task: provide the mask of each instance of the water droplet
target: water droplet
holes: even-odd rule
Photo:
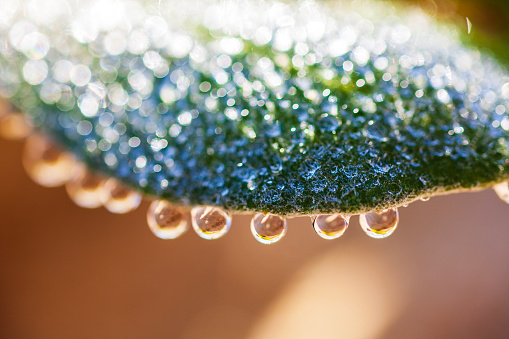
[[[322,118],[318,121],[318,127],[323,131],[328,132],[332,132],[336,131],[340,124],[339,120],[335,117],[329,116]]]
[[[320,164],[316,159],[310,158],[306,158],[301,164],[299,168],[299,174],[306,180],[307,180],[311,179],[320,168]]]
[[[79,206],[85,208],[96,208],[102,206],[102,191],[104,188],[104,180],[99,176],[91,172],[84,166],[81,166],[76,169],[72,180],[66,184],[66,190],[71,199]]]
[[[333,214],[331,215],[320,215],[316,217],[313,223],[313,226],[317,234],[321,237],[325,239],[334,239],[338,238],[344,234],[348,227],[349,218],[344,216],[340,214]]]
[[[493,188],[500,199],[506,203],[508,203],[509,205],[509,184],[508,182],[505,182],[495,185]]]
[[[257,213],[253,218],[251,222],[251,231],[256,240],[264,244],[271,244],[279,241],[285,235],[287,230],[287,226],[286,219],[280,216],[269,214]]]
[[[37,85],[42,83],[46,78],[48,74],[48,67],[47,63],[43,60],[28,60],[25,64],[22,70],[24,79],[31,85]]]
[[[102,203],[107,210],[113,213],[120,214],[127,213],[135,209],[140,205],[141,199],[141,194],[130,189],[126,187],[116,179],[111,178],[106,181],[104,185],[104,189],[101,190],[101,195]]]
[[[427,196],[419,198],[422,200],[420,201],[425,201],[423,202],[429,201],[431,197],[430,196]]]
[[[33,60],[38,60],[43,58],[48,52],[50,48],[50,41],[45,35],[38,32],[33,32],[26,35],[21,42],[20,48],[23,53],[29,58]]]
[[[231,224],[231,215],[227,212],[217,207],[205,206],[200,206],[192,209],[191,213],[192,217],[192,225],[197,234],[204,239],[210,240],[219,238],[225,235],[229,231]]]
[[[26,141],[23,157],[23,165],[27,173],[33,181],[44,187],[57,187],[63,185],[71,179],[75,162],[73,156],[69,154],[43,136],[39,135],[34,135]]]
[[[153,201],[148,210],[147,216],[147,220],[149,227],[153,234],[162,239],[174,239],[180,236],[188,230],[188,224],[184,216],[184,209],[181,207],[173,205],[168,202],[163,200]]]
[[[392,208],[381,212],[382,213],[370,212],[365,214],[361,214],[359,220],[362,228],[370,237],[378,239],[385,238],[392,234],[396,228],[399,220],[399,216],[398,212],[396,208]]]

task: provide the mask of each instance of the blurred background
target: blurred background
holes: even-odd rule
[[[498,199],[492,191],[436,197],[427,202],[418,202],[400,210],[400,225],[392,236],[384,240],[374,240],[364,235],[355,216],[346,235],[335,241],[324,241],[314,233],[309,218],[290,219],[288,235],[278,244],[270,246],[261,245],[253,239],[249,227],[249,216],[235,216],[230,234],[218,241],[205,241],[190,232],[174,242],[161,240],[153,236],[145,224],[146,202],[134,213],[121,216],[111,214],[102,209],[88,210],[77,207],[68,199],[63,188],[53,189],[41,188],[29,180],[21,166],[22,142],[0,141],[0,338],[336,338],[509,338],[509,247],[508,206]],[[400,0],[407,5],[416,3],[441,20],[454,21],[466,30],[466,16],[472,23],[472,37],[478,44],[491,49],[500,60],[508,60],[509,4],[505,1]]]

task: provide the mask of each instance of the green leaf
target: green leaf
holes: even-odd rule
[[[41,25],[37,37],[11,29],[10,35],[23,34],[18,45],[4,31],[0,81],[3,94],[33,119],[35,125],[46,132],[94,170],[115,177],[137,190],[183,205],[217,205],[233,211],[257,211],[288,215],[340,212],[352,214],[398,206],[429,195],[489,187],[508,178],[509,79],[505,70],[490,57],[460,43],[453,29],[438,25],[420,13],[403,13],[399,19],[392,10],[375,5],[361,15],[336,5],[263,4],[240,7],[233,12],[217,6],[204,11],[206,20],[199,15],[188,18],[187,25],[171,26],[173,16],[165,13],[166,23],[158,16],[139,13],[130,35],[121,29],[99,33],[92,40],[80,31],[69,34],[61,29],[70,23],[66,19],[50,27]],[[224,17],[206,16],[218,8],[224,11]]]

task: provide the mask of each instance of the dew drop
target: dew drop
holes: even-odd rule
[[[225,235],[229,231],[231,224],[231,215],[227,212],[217,207],[205,206],[200,206],[192,209],[191,213],[192,217],[192,226],[196,233],[201,237],[208,240],[217,239]]]
[[[299,168],[299,174],[306,180],[307,180],[311,179],[320,168],[320,164],[317,160],[312,158],[309,158],[304,160],[301,164]]]
[[[329,240],[338,238],[344,234],[348,227],[349,218],[339,214],[333,214],[331,215],[320,215],[316,217],[313,223],[313,226],[317,234],[321,237]]]
[[[287,230],[287,226],[286,219],[280,216],[269,214],[258,213],[252,218],[251,225],[251,231],[256,240],[264,244],[270,244],[278,242],[285,235]]]
[[[39,85],[45,80],[48,75],[48,67],[47,63],[43,60],[28,60],[25,64],[22,70],[23,72],[23,76],[26,81],[27,82],[32,85]]]
[[[505,182],[495,185],[493,188],[500,199],[506,203],[508,203],[509,205],[509,184],[508,182]]]
[[[71,181],[66,184],[66,190],[71,199],[79,206],[85,208],[96,208],[102,206],[102,191],[104,188],[104,180],[98,175],[91,172],[84,166],[79,166],[77,169]]]
[[[107,210],[113,213],[120,214],[124,214],[136,209],[140,205],[141,199],[141,194],[130,189],[126,187],[116,179],[110,178],[105,182],[104,187],[101,191],[101,197],[102,203]]]
[[[39,135],[35,135],[27,139],[24,150],[22,162],[27,173],[33,181],[44,187],[57,187],[63,185],[67,182],[72,179],[72,175],[75,164],[73,156],[66,152],[43,136]]]
[[[385,238],[391,235],[397,227],[399,219],[399,215],[396,208],[392,208],[381,212],[382,213],[370,212],[365,214],[361,214],[359,219],[361,226],[366,233],[370,237],[378,239]]]
[[[50,48],[50,41],[45,35],[38,32],[33,32],[28,34],[22,39],[20,48],[25,55],[30,59],[35,60],[39,60],[43,58],[48,52]]]
[[[180,236],[188,230],[189,226],[184,216],[184,209],[178,206],[172,205],[169,202],[162,200],[152,202],[148,210],[147,217],[147,221],[150,229],[154,235],[162,239],[174,239]]]

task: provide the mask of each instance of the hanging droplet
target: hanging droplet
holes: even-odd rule
[[[149,227],[153,234],[162,239],[174,239],[180,236],[188,230],[188,223],[185,219],[185,212],[183,208],[162,200],[151,202],[147,215],[147,220]]]
[[[349,218],[339,214],[335,214],[331,215],[320,215],[316,217],[313,223],[313,226],[317,234],[321,237],[325,239],[334,239],[338,238],[344,234],[348,227]]]
[[[508,203],[509,205],[509,182],[504,182],[496,185],[493,188],[500,199],[506,203]]]
[[[26,141],[22,162],[27,173],[33,181],[44,187],[57,187],[63,185],[71,179],[74,168],[76,164],[73,156],[63,150],[55,144],[46,138],[40,135],[34,135]]]
[[[32,128],[27,122],[26,118],[23,114],[19,113],[13,113],[1,118],[0,121],[0,136],[6,139],[11,140],[18,140],[23,139],[29,136],[32,132]]]
[[[286,219],[278,215],[258,213],[252,218],[251,223],[251,231],[256,240],[264,244],[271,244],[277,242],[283,238],[287,230],[287,226]]]
[[[421,201],[425,202],[430,200],[430,196],[425,196],[420,198],[421,200]]]
[[[397,226],[399,220],[399,216],[398,212],[396,208],[392,208],[379,213],[374,212],[370,212],[365,214],[361,214],[359,220],[362,228],[370,237],[374,238],[379,239],[387,237],[393,233]]]
[[[73,179],[66,184],[66,190],[71,199],[80,207],[89,208],[96,208],[102,206],[102,198],[104,186],[104,181],[102,177],[89,171],[86,167],[82,165],[77,168],[73,177]]]
[[[231,224],[231,217],[229,213],[217,207],[203,206],[192,208],[191,215],[192,213],[192,224],[193,228],[200,237],[208,240],[217,239],[225,235],[229,231]]]
[[[113,213],[120,214],[124,214],[136,209],[140,205],[142,196],[141,194],[130,189],[125,186],[116,179],[110,178],[105,182],[104,187],[101,191],[102,197],[101,195],[102,203],[107,210]]]

